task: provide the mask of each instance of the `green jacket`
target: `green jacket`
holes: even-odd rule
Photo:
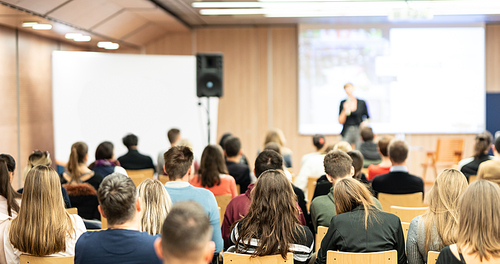
[[[310,209],[311,216],[314,227],[316,232],[318,226],[322,226],[329,227],[332,217],[336,215],[336,211],[333,194],[334,187],[332,187],[327,195],[318,196],[311,202]],[[374,201],[376,207],[382,210],[382,206],[378,199],[374,197],[372,197]]]

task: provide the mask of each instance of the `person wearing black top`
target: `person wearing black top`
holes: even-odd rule
[[[226,166],[229,174],[234,178],[236,183],[240,186],[240,194],[246,192],[248,186],[251,182],[250,174],[250,170],[248,166],[244,164],[240,163],[241,158],[243,153],[242,152],[240,139],[236,137],[231,136],[226,138],[224,142],[224,151],[226,158]]]
[[[339,111],[339,117],[338,119],[339,123],[343,125],[343,128],[341,132],[342,137],[342,141],[348,141],[351,145],[355,144],[357,149],[360,144],[360,138],[359,127],[364,120],[369,119],[369,115],[366,103],[362,100],[356,98],[353,94],[354,86],[350,83],[348,83],[343,86],[348,97],[346,100],[342,100],[340,104]]]
[[[123,144],[127,147],[128,153],[118,158],[118,160],[123,168],[129,170],[137,170],[148,169],[152,168],[155,172],[156,170],[151,157],[144,155],[139,153],[137,149],[138,141],[138,137],[133,134],[127,134],[122,140]]]
[[[458,169],[465,175],[468,180],[469,176],[478,174],[479,165],[484,162],[494,158],[488,154],[491,147],[492,142],[493,138],[490,132],[486,131],[485,132],[478,134],[475,139],[474,148],[474,156],[472,157],[461,160],[458,164]]]

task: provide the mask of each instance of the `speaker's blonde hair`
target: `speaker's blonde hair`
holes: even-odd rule
[[[153,179],[147,179],[138,185],[138,194],[140,198],[141,208],[141,220],[140,231],[148,233],[152,235],[161,234],[162,224],[172,207],[171,199],[163,184],[159,180]]]

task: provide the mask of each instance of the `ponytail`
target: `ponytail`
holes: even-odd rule
[[[0,159],[0,195],[6,198],[7,202],[7,211],[9,216],[12,216],[12,210],[19,214],[19,205],[16,201],[15,199],[20,197],[21,195],[14,190],[11,185],[9,172],[6,161],[4,159]]]
[[[69,182],[73,182],[80,183],[80,179],[81,173],[78,167],[79,163],[78,160],[79,160],[77,151],[76,146],[72,146],[70,155],[68,163],[68,173],[69,171],[71,177],[71,181]]]

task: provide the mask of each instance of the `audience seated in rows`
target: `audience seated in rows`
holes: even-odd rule
[[[88,148],[86,144],[82,142],[77,142],[72,145],[69,159],[67,167],[67,172],[62,173],[61,182],[68,193],[72,206],[78,208],[78,213],[82,218],[91,220],[95,219],[100,220],[100,215],[98,210],[97,191],[102,181],[103,181],[103,177],[96,172],[89,169],[86,164],[88,157]]]
[[[78,215],[72,214],[68,214],[64,207],[61,189],[60,181],[56,171],[50,167],[42,165],[38,165],[29,171],[26,177],[21,203],[21,207],[17,217],[13,219],[5,228],[3,235],[3,240],[6,263],[20,263],[19,255],[24,254],[28,254],[36,256],[73,256],[75,253],[75,243],[86,230],[82,219]]]
[[[286,142],[286,140],[284,134],[282,130],[278,128],[274,128],[274,129],[269,130],[266,134],[264,145],[264,149],[266,145],[267,144],[271,142],[278,143],[280,147],[280,152],[283,157],[284,163],[286,168],[292,168],[292,150],[286,147],[285,148]]]
[[[233,136],[232,133],[229,132],[222,135],[219,141],[219,146],[221,146],[225,151],[225,143],[226,139],[227,139]],[[246,156],[243,153],[239,162],[240,163],[249,166],[248,160]]]
[[[50,153],[47,151],[34,150],[30,155],[28,159],[26,167],[24,171],[23,180],[25,180],[27,173],[33,168],[38,165],[43,165],[51,167],[52,161],[50,157]],[[70,200],[70,199],[65,188],[61,187],[61,189],[66,209],[67,208],[71,208],[72,206]],[[23,190],[23,187],[16,192],[22,194]],[[12,160],[15,168],[15,163],[13,157]]]
[[[456,243],[442,249],[437,260],[436,264],[483,263],[500,263],[500,224],[500,187],[496,184],[483,180],[479,180],[472,183],[461,196],[458,203],[458,223]]]
[[[137,195],[137,190],[132,180],[127,176],[117,173],[113,173],[104,179],[98,191],[99,210],[108,223],[108,229],[100,231],[90,232],[84,233],[76,243],[75,252],[75,264],[126,263],[161,263],[161,261],[156,255],[154,249],[154,242],[157,237],[144,232],[140,232],[141,212],[141,206],[140,199]]]
[[[14,176],[15,162],[11,155],[5,154],[1,154],[0,157],[0,215],[4,215],[10,217],[16,217],[19,212],[20,207],[19,206],[21,195],[15,191],[12,187],[11,183]]]
[[[127,176],[127,173],[123,167],[121,167],[119,161],[115,160],[114,145],[108,141],[104,142],[100,143],[96,149],[95,156],[95,161],[89,165],[89,168],[97,174],[101,175],[104,177],[111,174],[117,172]]]
[[[246,192],[232,199],[229,203],[226,208],[222,225],[222,234],[224,241],[225,248],[228,248],[230,244],[229,240],[232,226],[243,217],[247,215],[252,199],[251,193],[255,186],[255,184],[253,183],[248,186],[248,188]],[[283,159],[280,154],[273,150],[263,150],[257,157],[255,161],[255,167],[254,171],[257,178],[266,170],[283,170]],[[299,203],[298,219],[302,225],[306,225],[307,223],[304,215],[307,210],[305,206],[305,202],[303,202],[304,208],[303,210]],[[301,198],[297,196],[299,200],[304,200],[303,193]],[[294,189],[301,190],[295,187]]]
[[[378,197],[378,193],[397,194],[407,194],[420,192],[424,193],[424,184],[421,178],[410,174],[406,165],[406,160],[408,156],[408,146],[403,140],[392,140],[388,148],[389,157],[392,164],[389,173],[378,176],[372,181],[372,186]]]
[[[312,199],[310,208],[311,216],[315,231],[319,225],[327,227],[330,226],[331,219],[336,213],[336,206],[334,196],[335,183],[344,178],[349,178],[355,176],[356,174],[353,164],[353,159],[346,153],[340,150],[333,150],[324,157],[324,168],[326,172],[325,178],[328,180],[330,188],[326,195],[322,195]],[[376,198],[372,197],[373,200],[377,208],[382,209],[380,202]]]
[[[127,134],[122,140],[123,144],[127,147],[128,151],[126,154],[118,158],[119,163],[124,169],[129,170],[134,170],[153,169],[156,173],[156,168],[153,163],[151,157],[144,155],[139,152],[137,148],[138,144],[138,137],[133,134]]]
[[[391,162],[388,153],[388,147],[392,139],[389,137],[383,137],[378,141],[377,146],[377,150],[380,155],[382,161],[378,164],[373,164],[368,166],[368,178],[367,176],[368,181],[372,181],[376,176],[385,174],[389,173],[391,166]]]
[[[381,161],[381,157],[377,149],[377,145],[374,141],[374,134],[372,128],[367,126],[365,126],[360,129],[360,134],[362,141],[359,147],[359,151],[363,154],[364,160],[364,162],[363,167],[367,167],[372,164],[379,164]]]
[[[176,128],[171,128],[167,133],[167,138],[170,144],[170,148],[177,145],[178,143],[181,139],[181,132],[180,130]],[[165,163],[164,158],[164,153],[169,149],[165,149],[158,154],[157,161],[157,170],[158,174],[160,174],[164,173],[164,171],[163,167]]]
[[[464,174],[467,179],[469,179],[469,176],[478,174],[478,169],[481,163],[493,159],[488,153],[491,147],[492,141],[492,136],[490,132],[486,131],[485,132],[478,134],[475,139],[474,144],[474,153],[473,157],[468,158],[461,160],[458,164],[458,169]]]
[[[222,251],[223,247],[220,224],[220,217],[217,203],[213,193],[205,189],[192,186],[188,181],[194,171],[193,160],[193,153],[190,148],[183,146],[174,146],[167,151],[164,155],[165,164],[164,167],[165,172],[169,177],[170,181],[165,184],[165,187],[169,194],[174,205],[179,202],[192,200],[198,202],[204,209],[210,219],[210,223],[213,229],[212,239],[215,243],[216,247],[216,253]]]
[[[500,152],[499,154],[500,148],[500,136],[498,137],[497,137],[494,144],[492,148],[493,149],[494,159],[489,161],[486,161],[480,164],[478,171],[477,178],[479,179],[483,179],[491,181],[496,183],[500,185]]]
[[[235,137],[228,137],[224,142],[224,152],[226,159],[226,165],[229,175],[233,177],[235,181],[240,187],[240,192],[242,193],[246,192],[249,184],[251,183],[250,172],[249,166],[240,162],[243,155],[243,152],[241,148],[241,142],[239,138]]]
[[[316,264],[325,264],[328,250],[348,252],[373,252],[393,250],[397,250],[398,258],[397,263],[402,264],[407,263],[404,236],[400,219],[394,214],[383,212],[375,206],[371,194],[365,186],[357,180],[350,178],[344,178],[336,181],[333,195],[335,200],[335,207],[336,215],[332,217],[328,230],[321,243],[321,246],[317,254]]]
[[[427,196],[429,203],[429,208],[423,215],[415,217],[410,224],[406,243],[408,262],[410,264],[422,264],[427,263],[428,251],[439,251],[445,246],[456,243],[458,223],[458,199],[467,188],[467,180],[461,172],[455,169],[446,169],[439,174],[433,186]]]
[[[164,260],[164,264],[205,264],[211,262],[215,248],[215,245],[211,238],[213,231],[208,218],[202,207],[197,203],[193,201],[179,202],[174,206],[164,222],[162,230],[162,237],[155,240],[155,249],[158,256]]]
[[[161,234],[161,228],[165,219],[172,207],[171,198],[163,185],[158,179],[146,179],[137,186],[137,187],[141,205],[140,220],[140,226],[139,231],[148,233],[152,235]]]
[[[235,179],[228,174],[222,149],[219,145],[207,145],[202,154],[200,166],[198,173],[189,182],[191,185],[209,190],[216,196],[229,194],[233,198],[237,196],[236,184]]]
[[[252,197],[250,206],[247,215],[236,223],[231,233],[231,241],[235,245],[227,250],[231,252],[250,254],[253,256],[262,256],[279,254],[285,259],[289,251],[293,252],[294,263],[308,263],[313,251],[314,239],[312,232],[308,228],[301,225],[297,217],[298,209],[296,205],[296,198],[289,181],[281,170],[267,170],[260,175],[252,192]]]
[[[320,155],[325,152],[325,148],[327,147],[326,143],[326,139],[324,135],[320,134],[315,134],[312,139],[314,147],[315,147],[315,151],[304,155],[301,160],[301,168],[305,164],[307,160],[311,157]]]

